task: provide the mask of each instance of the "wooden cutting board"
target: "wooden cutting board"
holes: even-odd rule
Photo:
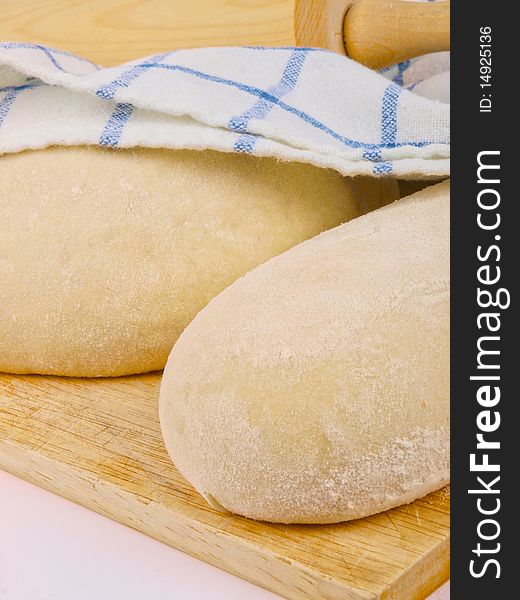
[[[160,373],[111,379],[76,379],[55,377],[0,375],[0,467],[29,481],[290,599],[351,600],[386,599],[406,600],[424,598],[449,577],[449,491],[444,489],[406,506],[350,523],[321,526],[293,526],[269,524],[221,514],[210,508],[174,468],[162,444],[157,411]]]

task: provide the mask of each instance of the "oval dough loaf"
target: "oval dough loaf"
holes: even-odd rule
[[[0,371],[81,376],[125,375],[163,368],[174,341],[199,310],[214,296],[243,273],[296,244],[359,214],[349,180],[332,171],[302,164],[279,162],[273,159],[219,153],[152,149],[109,150],[93,147],[56,147],[0,157]],[[390,199],[396,192],[395,183],[383,183]]]
[[[160,400],[161,426],[168,451],[180,471],[213,506],[256,519],[288,523],[327,523],[363,517],[410,501],[446,484],[449,477],[449,187],[445,182],[305,242],[252,271],[214,298],[186,329],[172,351],[163,378]]]

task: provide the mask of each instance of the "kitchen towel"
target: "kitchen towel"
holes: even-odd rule
[[[420,179],[437,178],[449,175],[449,105],[415,95],[397,83],[345,57],[325,50],[309,48],[230,47],[177,50],[132,61],[116,67],[102,68],[83,58],[66,52],[30,43],[0,42],[0,154],[55,145],[94,144],[111,148],[136,146],[205,149],[270,156],[333,168],[345,175],[368,175]]]

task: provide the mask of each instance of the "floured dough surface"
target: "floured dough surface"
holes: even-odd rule
[[[161,386],[160,415],[165,445],[179,470],[213,506],[256,519],[288,523],[326,523],[358,518],[406,503],[446,484],[449,478],[449,184],[442,183],[318,236],[265,263],[230,286],[204,308],[179,338],[169,358]]]
[[[247,271],[296,244],[360,214],[349,180],[332,171],[302,164],[277,162],[273,159],[220,153],[153,149],[106,150],[95,147],[56,147],[0,157],[0,371],[85,376],[121,375],[163,368],[174,341],[199,310],[214,296]],[[388,184],[391,195],[396,191]]]

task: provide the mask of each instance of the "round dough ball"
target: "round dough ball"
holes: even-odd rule
[[[442,183],[307,241],[262,265],[230,286],[207,305],[181,335],[169,358],[162,382],[160,401],[161,424],[166,447],[179,470],[213,506],[259,520],[289,523],[329,523],[363,517],[410,501],[446,484],[449,477],[449,186]]]
[[[0,371],[81,376],[112,376],[162,369],[174,342],[188,323],[209,300],[245,272],[298,243],[359,214],[350,182],[335,172],[303,164],[277,162],[273,159],[221,153],[156,149],[108,150],[95,147],[55,147],[0,156]],[[392,196],[395,192],[389,181],[383,184]]]

